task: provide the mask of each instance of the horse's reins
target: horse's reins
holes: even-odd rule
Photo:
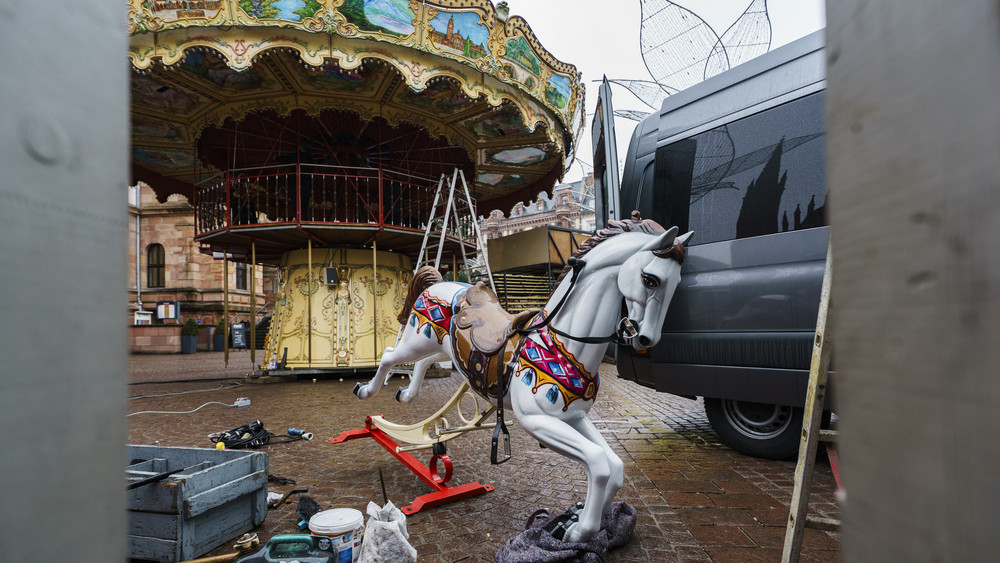
[[[586,337],[574,336],[558,329],[553,326],[549,326],[550,330],[559,336],[587,344],[613,343],[621,345],[631,345],[631,340],[637,336],[638,332],[634,324],[626,315],[621,318],[618,324],[618,328],[611,335],[598,337]],[[561,309],[579,278],[579,273],[586,264],[584,260],[572,257],[567,262],[572,269],[572,275],[569,288],[557,304],[541,323],[517,330],[519,335],[526,336],[548,325]]]

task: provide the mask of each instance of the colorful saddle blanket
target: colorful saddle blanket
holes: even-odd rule
[[[538,339],[523,336],[517,332],[526,326],[536,327],[544,321],[546,313],[531,309],[513,316],[503,310],[495,293],[480,282],[457,293],[451,303],[433,296],[426,290],[415,301],[410,323],[427,337],[436,336],[439,343],[443,343],[444,335],[449,334],[457,369],[465,376],[474,390],[482,396],[491,400],[496,399],[498,391],[498,377],[501,372],[506,375],[505,389],[510,387],[509,379],[513,373],[535,393],[546,383],[553,385],[545,396],[553,405],[561,394],[564,401],[564,411],[576,399],[593,400],[599,386],[599,377],[590,375],[546,326],[533,330]],[[510,366],[516,364],[516,370],[501,369],[501,365]]]

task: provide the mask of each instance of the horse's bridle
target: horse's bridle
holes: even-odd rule
[[[607,336],[595,337],[586,337],[574,336],[558,329],[553,326],[549,326],[549,330],[558,335],[576,341],[589,344],[612,343],[631,346],[633,341],[638,335],[638,331],[633,321],[627,317],[627,313],[620,318],[615,332]],[[518,333],[523,336],[535,332],[548,325],[560,310],[573,290],[579,278],[579,272],[587,265],[584,260],[572,257],[566,262],[572,269],[572,275],[569,288],[551,312],[547,315],[542,322],[524,329],[519,329]]]

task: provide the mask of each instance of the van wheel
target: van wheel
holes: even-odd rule
[[[793,458],[798,452],[803,419],[803,409],[787,406],[725,399],[705,398],[705,410],[712,428],[725,444],[742,453],[752,456],[778,460]]]

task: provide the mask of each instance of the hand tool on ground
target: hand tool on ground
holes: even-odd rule
[[[308,488],[295,488],[282,495],[277,501],[268,504],[268,508],[271,509],[275,508],[279,506],[287,500],[292,494],[308,492]]]

